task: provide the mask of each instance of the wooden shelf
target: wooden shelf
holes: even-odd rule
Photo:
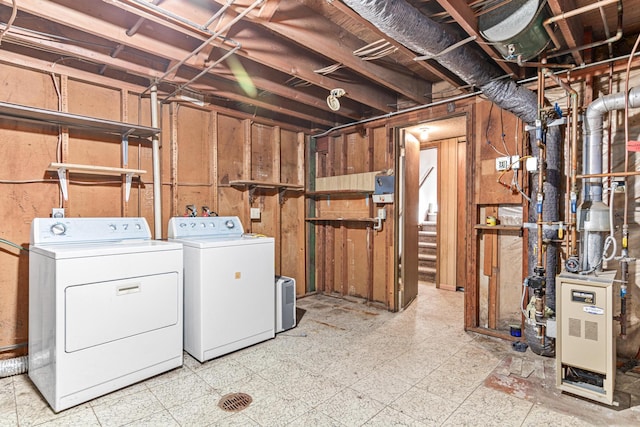
[[[371,195],[374,191],[362,190],[323,190],[321,191],[309,191],[305,192],[305,195],[310,197],[321,196],[351,197],[366,196]]]
[[[375,218],[327,218],[309,217],[304,218],[306,221],[323,222],[359,222],[376,223],[379,221]]]
[[[0,102],[0,117],[22,121],[51,124],[72,128],[89,130],[103,133],[119,135],[125,137],[134,136],[132,137],[148,138],[161,132],[159,128],[150,127],[96,118],[52,110],[43,109],[4,102]]]
[[[57,172],[64,199],[68,200],[68,186],[66,172],[77,172],[106,175],[125,175],[126,179],[125,186],[125,197],[128,202],[129,198],[132,179],[134,175],[138,176],[146,173],[146,170],[109,167],[64,163],[51,162],[47,170]]]
[[[474,225],[474,229],[478,230],[478,232],[486,231],[490,231],[501,232],[501,231],[508,232],[519,232],[522,236],[522,226],[516,225],[499,225],[501,224],[490,226],[492,225],[480,224]]]
[[[145,174],[147,170],[132,169],[86,165],[66,163],[61,163],[51,162],[47,170],[53,171],[57,171],[62,168],[71,172],[80,172],[111,175],[121,175],[125,174],[140,175]]]
[[[229,181],[229,185],[235,187],[249,187],[269,189],[284,189],[290,191],[303,191],[305,186],[286,183],[268,182],[263,181],[247,180],[232,180],[234,181]]]
[[[234,180],[229,182],[228,185],[232,187],[246,187],[249,191],[249,203],[252,204],[254,199],[254,193],[257,188],[266,189],[277,189],[279,193],[279,203],[282,205],[285,199],[284,195],[285,191],[304,192],[304,185],[299,185],[286,183],[249,180]]]

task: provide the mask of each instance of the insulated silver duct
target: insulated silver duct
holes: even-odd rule
[[[385,0],[343,0],[344,3],[387,35],[415,52],[425,55],[438,55],[435,60],[469,84],[480,88],[491,101],[501,108],[514,114],[526,123],[533,123],[537,117],[537,98],[533,92],[507,79],[495,80],[505,73],[490,61],[476,48],[470,45],[463,45],[446,53],[440,54],[445,49],[460,41],[459,37],[451,32],[447,27],[428,18],[404,0],[389,1]]]

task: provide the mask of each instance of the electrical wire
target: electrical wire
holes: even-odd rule
[[[17,13],[17,0],[12,0],[12,13],[5,27],[5,28],[0,31],[0,45],[2,40],[2,39],[7,32],[11,29],[12,25],[15,20]]]
[[[502,156],[507,156],[507,154],[503,153],[500,152],[491,142],[489,138],[489,132],[491,121],[491,116],[494,105],[492,101],[490,108],[487,120],[487,125],[485,129],[485,139],[488,145],[498,154]]]

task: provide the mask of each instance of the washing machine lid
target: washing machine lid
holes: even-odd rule
[[[117,242],[101,242],[81,243],[59,244],[48,244],[34,245],[30,247],[30,252],[36,253],[54,259],[66,259],[91,257],[112,255],[131,254],[148,253],[162,251],[182,251],[182,245],[177,242],[171,242],[151,240],[124,240]]]
[[[215,248],[221,248],[225,247],[249,245],[271,244],[275,241],[273,237],[260,237],[252,235],[244,235],[239,237],[192,237],[180,239],[169,239],[169,241],[178,242],[182,244],[186,247],[191,247],[200,249]]]

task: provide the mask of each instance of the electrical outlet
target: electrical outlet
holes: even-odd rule
[[[510,158],[508,157],[499,157],[497,158],[496,159],[496,170],[499,171],[503,171],[508,169],[509,168]]]
[[[250,218],[253,220],[259,220],[261,216],[261,213],[260,208],[251,208],[250,211]]]

